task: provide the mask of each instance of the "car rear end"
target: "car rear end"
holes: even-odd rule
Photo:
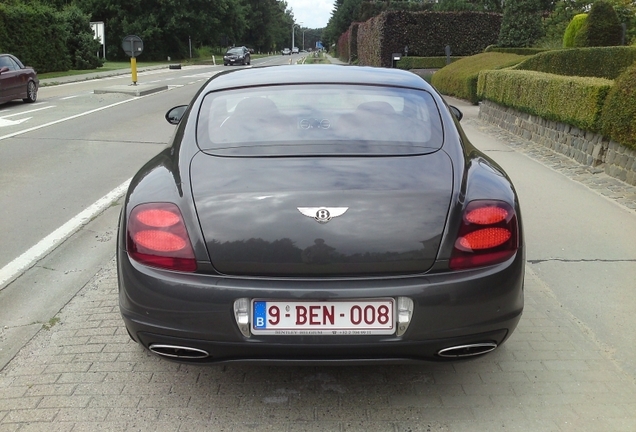
[[[118,258],[121,314],[132,337],[150,350],[169,359],[196,362],[245,361],[292,362],[401,362],[451,359],[483,354],[501,345],[516,327],[523,308],[524,249],[519,209],[513,187],[499,166],[468,145],[439,96],[427,86],[412,88],[358,83],[314,83],[242,86],[201,94],[178,129],[176,144],[148,164],[133,180],[120,227]]]

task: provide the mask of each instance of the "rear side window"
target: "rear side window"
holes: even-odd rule
[[[267,154],[266,147],[277,147],[277,154],[284,145],[294,153],[303,153],[303,146],[310,152],[320,149],[342,153],[418,153],[440,148],[443,142],[442,128],[439,111],[430,93],[421,90],[359,85],[290,85],[231,90],[209,93],[204,99],[198,119],[197,136],[199,147],[204,150],[260,148],[258,154]]]

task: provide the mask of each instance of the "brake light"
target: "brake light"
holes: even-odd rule
[[[177,206],[171,203],[149,203],[139,205],[132,210],[127,225],[127,247],[129,255],[136,261],[150,266],[179,271],[192,272],[196,270],[196,261],[191,243],[181,214]]]
[[[464,210],[463,218],[449,263],[451,269],[465,269],[496,264],[505,261],[514,255],[519,247],[518,228],[517,216],[513,208],[505,202],[490,200],[471,201]]]

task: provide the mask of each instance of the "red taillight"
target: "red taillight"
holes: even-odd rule
[[[471,201],[465,208],[463,218],[451,257],[449,265],[451,269],[464,269],[495,264],[505,261],[516,253],[519,246],[517,217],[513,208],[505,202],[487,200]]]
[[[191,272],[196,271],[196,261],[194,254],[181,213],[176,205],[171,203],[150,203],[139,205],[133,209],[128,220],[128,227],[127,246],[129,255],[135,260],[146,265],[173,270]]]

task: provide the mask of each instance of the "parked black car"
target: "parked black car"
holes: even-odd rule
[[[251,57],[249,49],[245,47],[236,47],[228,50],[224,56],[224,66],[235,64],[247,65],[251,65]]]
[[[145,165],[132,179],[121,213],[117,250],[120,313],[132,338],[149,351],[169,359],[198,363],[232,361],[299,362],[400,362],[453,359],[484,354],[501,345],[513,332],[523,312],[524,246],[519,202],[511,181],[499,165],[470,144],[460,127],[461,111],[448,106],[439,94],[418,75],[397,69],[324,65],[289,66],[240,69],[216,75],[204,85],[188,106],[173,107],[165,117],[178,126],[170,146]]]
[[[23,99],[24,102],[31,103],[36,101],[39,84],[39,80],[36,72],[32,67],[24,66],[18,58],[10,54],[0,54],[0,103],[4,103],[16,99]]]

